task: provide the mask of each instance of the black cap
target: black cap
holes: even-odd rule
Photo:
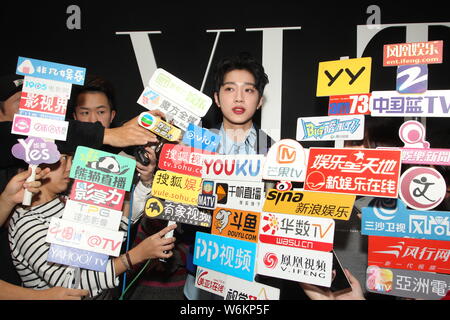
[[[22,90],[23,81],[23,77],[21,76],[10,74],[12,75],[1,76],[0,79],[0,101],[5,101],[17,92],[18,92]]]

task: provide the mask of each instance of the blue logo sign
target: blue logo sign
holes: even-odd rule
[[[77,267],[102,272],[106,272],[106,268],[110,256],[93,252],[54,244],[51,244],[48,252],[47,261],[55,263]]]
[[[256,243],[245,241],[199,232],[196,233],[193,264],[227,274],[250,281],[254,281],[255,266],[257,247]]]
[[[361,233],[365,235],[369,235],[395,237],[405,237],[423,239],[450,241],[450,217],[449,212],[439,211],[427,211],[411,210],[407,209],[405,203],[398,199],[385,199],[377,198],[371,207],[366,207],[362,209],[362,227]]]
[[[218,145],[220,142],[220,135],[215,134],[208,130],[195,125],[191,122],[188,126],[186,131],[183,137],[182,142],[186,145],[191,147],[213,152],[216,152]]]
[[[49,119],[61,121],[64,121],[65,119],[65,115],[54,114],[50,113],[40,112],[32,111],[21,109],[19,109],[19,114],[22,115],[31,117],[35,117]]]
[[[78,85],[83,85],[85,79],[86,69],[74,66],[50,62],[28,58],[23,57],[19,57],[17,66],[16,70],[16,74],[20,75],[29,76],[46,79],[70,83]]]
[[[360,120],[356,118],[345,120],[333,119],[329,121],[322,121],[317,125],[312,122],[302,120],[304,135],[302,139],[311,139],[309,138],[321,139],[325,136],[339,133],[343,132],[347,132],[353,134],[360,126]]]
[[[216,205],[216,196],[214,195],[203,194],[199,194],[198,197],[198,207],[203,209],[207,209],[212,210],[210,209],[215,209]]]

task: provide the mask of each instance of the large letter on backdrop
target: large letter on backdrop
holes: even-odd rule
[[[300,30],[302,27],[276,27],[274,28],[247,28],[246,31],[263,31],[262,59],[262,63],[270,79],[270,83],[265,91],[266,102],[262,110],[261,119],[261,128],[265,131],[276,141],[280,139],[281,123],[282,93],[282,75],[283,53],[283,30]],[[152,48],[148,34],[160,34],[161,31],[134,31],[129,32],[116,32],[116,34],[121,35],[125,34],[130,36],[144,87],[157,67]],[[205,81],[208,75],[210,64],[214,55],[218,40],[221,32],[234,32],[234,29],[219,29],[215,30],[209,30],[206,32],[217,32],[215,41],[204,77],[201,90],[203,89]]]
[[[148,35],[151,34],[161,34],[161,31],[133,31],[131,32],[116,32],[117,35],[130,35],[131,40],[137,61],[143,84],[144,88],[154,72],[156,71],[157,67],[150,39]]]

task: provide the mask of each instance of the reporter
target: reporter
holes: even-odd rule
[[[6,186],[5,190],[0,194],[0,226],[4,224],[8,217],[14,206],[22,202],[25,188],[26,189],[36,195],[40,191],[41,183],[39,180],[45,178],[50,171],[49,168],[43,170],[37,167],[35,181],[27,183],[26,180],[31,174],[31,169],[20,173],[13,177]],[[0,280],[0,300],[79,300],[88,294],[88,290],[69,289],[58,287],[45,290],[35,290],[25,288]]]
[[[73,275],[73,268],[66,266],[47,262],[46,258],[50,248],[46,239],[51,218],[61,218],[65,207],[64,203],[58,195],[66,190],[70,182],[69,174],[72,163],[72,155],[62,154],[59,162],[51,165],[51,170],[40,188],[41,192],[33,197],[31,208],[16,207],[10,222],[8,235],[13,263],[20,276],[24,287],[39,289],[43,288],[47,289],[57,286],[65,287],[69,286]],[[165,253],[173,248],[174,238],[161,238],[167,233],[174,229],[177,225],[172,225],[145,239],[141,244],[127,252],[124,256],[108,259],[106,266],[106,272],[101,272],[81,269],[80,276],[80,287],[89,291],[91,297],[103,299],[110,298],[108,289],[113,289],[119,285],[118,276],[134,265],[155,258],[169,258],[173,253]],[[125,216],[121,218],[120,231],[126,231],[128,226],[128,220]]]

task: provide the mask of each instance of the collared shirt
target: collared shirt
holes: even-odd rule
[[[221,136],[221,141],[217,149],[217,153],[226,155],[233,154],[257,154],[257,134],[256,130],[254,126],[249,130],[245,139],[243,142],[235,142],[230,139],[227,135],[224,128],[223,123],[222,123],[218,134]],[[192,274],[188,274],[186,280],[184,288],[184,294],[188,300],[219,300],[224,299],[219,296],[200,289],[195,286],[195,278]],[[191,255],[187,258],[191,263],[193,258]],[[194,265],[191,266],[195,267]]]
[[[246,138],[241,142],[236,142],[230,139],[227,135],[222,122],[219,133],[221,137],[221,141],[217,150],[218,153],[227,155],[232,154],[256,154],[257,133],[255,128],[253,125],[248,132]]]

